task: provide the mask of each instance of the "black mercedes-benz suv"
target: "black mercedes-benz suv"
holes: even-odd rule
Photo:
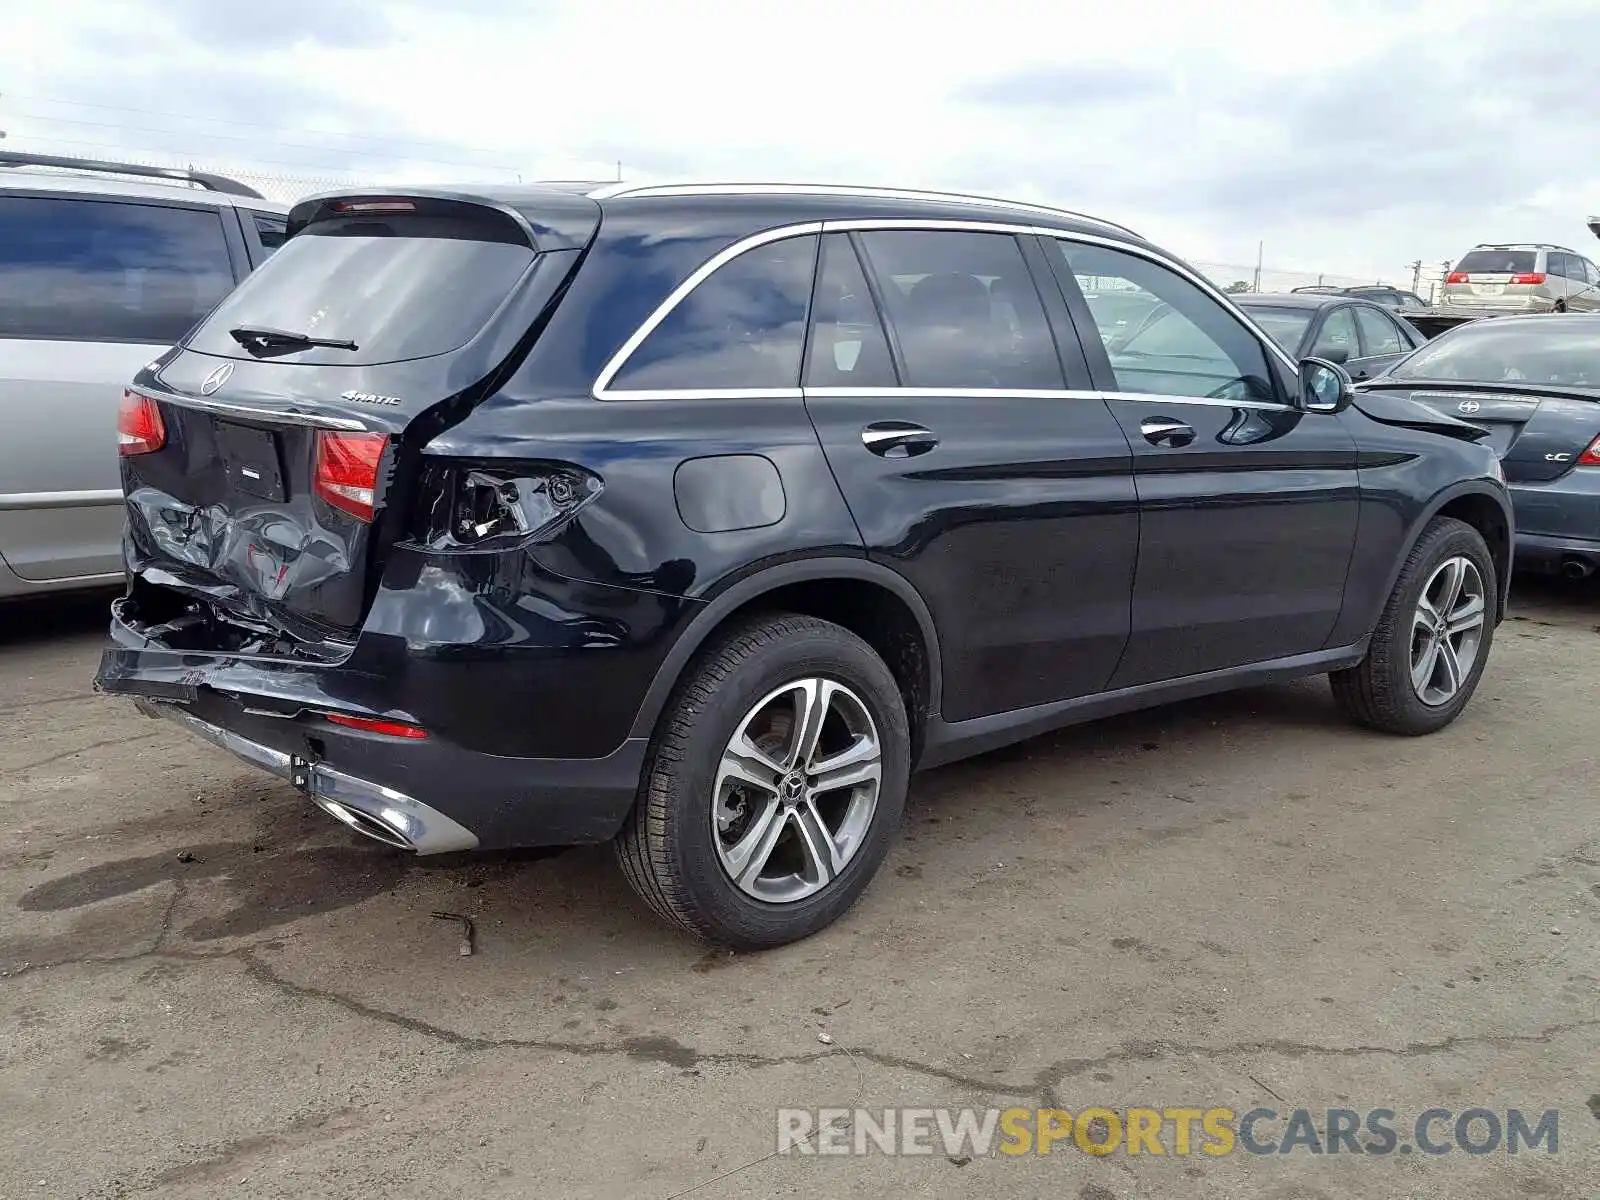
[[[776,945],[820,929],[852,904],[881,863],[913,772],[1076,721],[1229,688],[1326,671],[1342,706],[1369,727],[1420,735],[1452,722],[1474,691],[1504,609],[1512,517],[1497,459],[1478,429],[1391,394],[1355,395],[1338,366],[1290,359],[1202,276],[1124,227],[1062,211],[971,197],[842,187],[547,185],[480,191],[411,190],[312,197],[292,210],[285,246],[127,390],[120,425],[130,586],[117,603],[97,683],[282,776],[355,831],[416,852],[612,840],[625,873],[653,908],[701,937],[742,948]],[[1171,308],[1165,336],[1122,347],[1118,317],[1132,306]]]

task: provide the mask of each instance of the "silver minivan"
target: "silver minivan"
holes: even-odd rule
[[[123,508],[118,463],[118,409],[125,385],[149,361],[178,340],[284,239],[287,208],[232,180],[196,172],[0,151],[0,409],[7,417],[6,437],[0,439],[0,598],[117,583],[122,579]]]
[[[1440,310],[1461,310],[1464,315],[1585,311],[1600,311],[1600,270],[1588,259],[1564,247],[1545,244],[1510,244],[1502,245],[1480,245],[1467,252],[1446,277]]]

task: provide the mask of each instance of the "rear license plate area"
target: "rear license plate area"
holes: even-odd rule
[[[242,494],[274,502],[286,501],[281,450],[275,432],[221,421],[216,427],[217,444],[231,488]]]

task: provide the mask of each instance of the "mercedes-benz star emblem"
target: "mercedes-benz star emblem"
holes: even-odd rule
[[[219,390],[230,378],[234,370],[234,365],[230,363],[225,363],[208,374],[200,385],[200,394],[210,396]]]
[[[1469,414],[1478,412],[1481,406],[1480,403],[1474,400],[1467,400],[1461,402],[1458,406],[1459,411]]]

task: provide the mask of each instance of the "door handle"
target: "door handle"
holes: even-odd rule
[[[925,427],[904,421],[880,421],[868,425],[861,431],[861,440],[866,449],[883,457],[898,458],[912,457],[933,450],[938,444],[938,437]]]
[[[1175,448],[1189,445],[1194,440],[1195,430],[1186,423],[1167,418],[1147,418],[1141,424],[1141,432],[1147,441],[1158,446]]]

